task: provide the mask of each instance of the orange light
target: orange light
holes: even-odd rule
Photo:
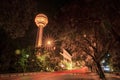
[[[47,44],[50,45],[51,45],[51,41],[48,41]]]

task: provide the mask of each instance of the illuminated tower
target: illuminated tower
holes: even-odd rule
[[[38,14],[35,18],[35,22],[38,28],[37,34],[35,47],[38,48],[40,48],[42,44],[42,40],[43,32],[43,28],[47,25],[48,21],[48,19],[46,15],[42,14]]]

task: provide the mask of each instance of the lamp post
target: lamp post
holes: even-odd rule
[[[35,22],[38,28],[36,40],[35,48],[40,48],[42,45],[42,39],[43,33],[43,29],[48,23],[48,17],[44,14],[38,14],[37,16],[36,14],[35,21]]]

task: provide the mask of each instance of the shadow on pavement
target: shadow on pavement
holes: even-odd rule
[[[66,80],[94,80],[92,79],[86,79],[80,78],[82,79],[78,78],[74,78],[76,79],[63,79]]]
[[[110,77],[106,79],[110,80],[120,80],[120,78],[112,77]]]

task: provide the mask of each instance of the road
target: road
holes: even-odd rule
[[[68,73],[60,72],[53,72],[51,73],[40,73],[32,75],[18,76],[6,77],[2,77],[0,80],[96,80],[97,79],[98,80],[97,76],[93,76],[96,74],[87,75],[89,74],[85,74],[81,73],[83,74],[77,74],[79,73],[75,74],[71,73],[66,72]]]
[[[71,71],[67,71],[53,72],[42,72],[33,74],[29,74],[21,75],[20,74],[16,76],[14,75],[8,76],[4,76],[0,77],[0,80],[100,80],[97,74],[95,73],[89,73],[91,72],[87,73],[79,73],[75,71],[77,70],[73,70]],[[118,77],[110,75],[111,74],[107,74],[107,76],[108,80],[120,80],[120,79],[119,75]]]

